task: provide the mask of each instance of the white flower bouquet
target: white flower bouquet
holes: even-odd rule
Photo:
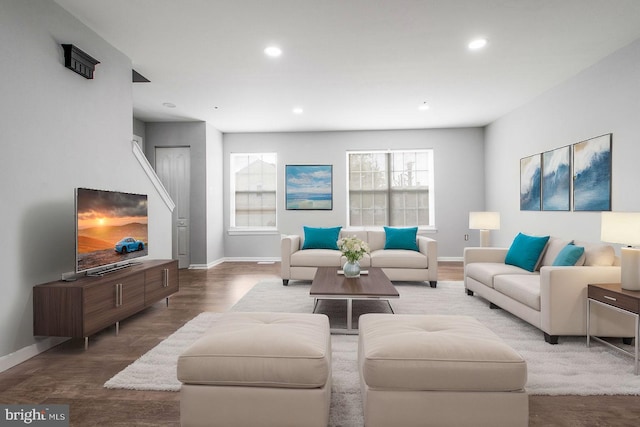
[[[343,237],[337,241],[337,245],[339,249],[351,264],[352,263],[359,261],[365,254],[370,252],[368,244],[360,239],[354,236],[350,236],[348,237]]]

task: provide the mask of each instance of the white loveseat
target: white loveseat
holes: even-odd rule
[[[398,249],[384,249],[386,240],[385,230],[360,230],[354,231],[343,229],[340,233],[340,237],[355,236],[369,244],[370,254],[366,254],[360,262],[361,268],[374,267],[380,267],[391,281],[428,281],[431,287],[435,288],[437,284],[437,244],[436,240],[420,235],[415,236],[419,251]],[[303,237],[299,235],[284,235],[281,241],[281,273],[284,286],[291,280],[312,280],[318,267],[341,267],[347,261],[339,250],[327,249],[303,249]]]
[[[611,246],[577,241],[573,244],[586,248],[584,254],[574,266],[556,266],[552,265],[560,250],[571,242],[550,236],[537,269],[532,272],[504,263],[509,248],[466,248],[464,252],[464,284],[467,294],[473,297],[474,293],[489,301],[491,308],[502,308],[542,330],[546,341],[556,345],[559,336],[586,336],[586,313],[587,285],[601,283],[619,283],[621,275],[620,262]],[[634,326],[632,318],[596,305],[592,305],[591,320],[591,333],[598,336],[630,338],[634,336]]]

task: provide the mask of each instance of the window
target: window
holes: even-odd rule
[[[348,188],[349,226],[415,226],[430,227],[434,226],[433,150],[415,150],[417,151],[357,152],[347,152],[348,175],[349,179]]]
[[[273,153],[232,153],[230,158],[231,168],[231,227],[236,228],[254,229],[275,228],[276,224],[277,155]]]

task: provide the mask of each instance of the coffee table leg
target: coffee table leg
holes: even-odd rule
[[[394,311],[392,306],[390,302],[390,300],[386,300],[388,304],[392,314],[395,314],[395,311]]]
[[[352,303],[353,299],[349,298],[347,300],[347,331],[351,331],[352,329]]]

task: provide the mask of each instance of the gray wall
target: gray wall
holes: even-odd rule
[[[145,141],[147,158],[155,167],[155,147],[189,147],[191,155],[190,222],[190,265],[196,267],[205,267],[224,257],[221,241],[222,227],[221,213],[223,208],[220,204],[222,188],[221,176],[222,164],[221,158],[222,144],[222,134],[217,130],[204,122],[150,122],[145,125],[146,135]]]
[[[223,181],[223,134],[210,125],[206,126],[206,157],[207,161],[206,182],[206,194],[207,216],[206,226],[207,246],[207,254],[206,258],[207,266],[210,266],[224,259],[225,255],[224,248],[224,229],[223,214],[224,210],[222,202],[224,192]]]
[[[468,211],[484,209],[483,129],[479,128],[457,129],[407,130],[297,133],[250,133],[224,134],[225,190],[229,184],[229,155],[234,152],[276,152],[278,156],[278,231],[282,234],[301,234],[303,225],[325,226],[336,225],[346,225],[347,216],[346,197],[346,151],[351,150],[378,149],[434,149],[435,169],[435,219],[437,230],[432,236],[438,240],[439,258],[460,258],[466,245],[477,245],[478,236],[471,232],[472,240],[465,242],[464,235],[468,233]],[[284,166],[288,164],[333,164],[333,177],[334,205],[332,211],[287,211],[284,207]],[[280,258],[280,234],[268,235],[231,235],[227,233],[225,237],[225,256],[231,258]],[[224,226],[229,229],[229,190],[224,191]]]
[[[138,119],[134,118],[133,121],[133,134],[141,137],[144,138],[146,137],[146,123]]]
[[[52,340],[33,337],[32,287],[39,283],[60,279],[63,273],[73,271],[75,262],[74,187],[86,187],[149,194],[149,258],[170,258],[170,238],[165,231],[170,225],[171,214],[147,178],[132,152],[132,116],[131,61],[53,2],[46,0],[3,0],[0,5],[0,138],[3,151],[0,161],[0,191],[3,207],[0,211],[3,226],[1,268],[3,279],[0,283],[0,370],[18,359],[45,350]],[[73,43],[100,61],[94,80],[88,80],[65,68],[61,43]]]
[[[640,211],[638,160],[640,159],[640,119],[640,40],[609,56],[600,62],[520,108],[489,125],[486,131],[486,141],[485,166],[488,209],[501,211],[502,226],[500,231],[494,233],[494,242],[507,247],[517,232],[522,231],[539,234],[550,234],[567,238],[600,242],[600,214],[595,212],[520,212],[519,207],[519,160],[524,157],[581,141],[607,133],[613,133],[613,150],[612,205],[614,211]]]

